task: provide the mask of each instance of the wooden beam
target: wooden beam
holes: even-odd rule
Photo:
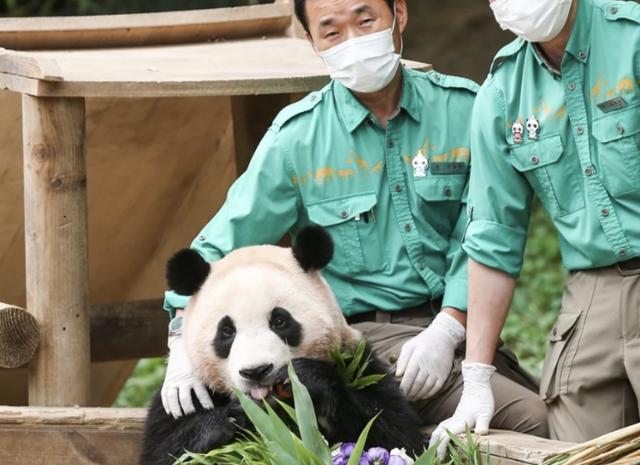
[[[22,18],[1,18],[0,23],[0,43],[6,48],[18,50],[31,50],[124,47],[173,44],[276,35],[284,35],[291,22],[291,11],[288,5],[279,3],[239,7],[153,13],[62,17]]]
[[[90,309],[91,333],[91,362],[110,362],[164,356],[166,352],[168,316],[162,309],[162,300],[147,300],[134,302],[94,305]],[[37,320],[25,310],[0,304],[0,368],[18,368],[24,366],[33,359],[40,339]]]
[[[137,464],[143,432],[146,413],[145,409],[130,409],[70,408],[66,409],[44,408],[24,408],[0,407],[0,464],[5,465],[86,465],[91,464],[110,465]]]
[[[572,446],[573,444],[565,442],[551,440],[514,432],[492,430],[487,436],[474,436],[485,458],[487,454],[491,457],[489,463],[492,465],[540,465],[548,458]]]
[[[231,98],[236,161],[236,172],[238,176],[244,173],[255,150],[278,112],[292,102],[289,94],[277,94],[275,95],[264,95],[240,96]]]
[[[20,308],[6,304],[0,303],[0,368],[17,368],[25,365],[31,361],[34,356],[40,340],[38,325],[36,320],[31,314]]]
[[[61,406],[87,405],[90,395],[90,345],[88,299],[86,163],[85,158],[85,99],[37,98],[23,95],[23,120],[27,307],[40,324],[41,346],[29,369],[29,401],[31,405]]]
[[[116,361],[165,356],[167,353],[168,315],[162,308],[162,300],[149,300],[145,301],[90,306],[91,328],[91,360],[95,362]]]

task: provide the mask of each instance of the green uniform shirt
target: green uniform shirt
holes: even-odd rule
[[[375,309],[393,311],[418,305],[444,295],[444,305],[466,310],[467,292],[466,255],[460,245],[466,222],[466,189],[468,180],[470,121],[477,85],[470,81],[433,72],[425,73],[404,69],[400,112],[389,121],[386,130],[377,124],[370,113],[347,88],[334,81],[323,89],[284,109],[277,117],[256,151],[246,172],[234,183],[222,208],[191,244],[207,260],[216,261],[235,248],[257,244],[276,243],[287,231],[293,235],[307,224],[318,224],[328,230],[335,244],[334,258],[323,272],[346,316]],[[424,177],[414,177],[413,159],[421,153],[430,161]],[[167,292],[165,306],[168,311],[186,306],[186,297]]]
[[[631,1],[579,0],[576,22],[565,52],[561,73],[553,72],[538,53],[535,45],[520,39],[513,42],[498,53],[489,76],[480,91],[475,102],[471,143],[474,159],[470,182],[469,209],[470,222],[465,237],[464,248],[473,260],[517,277],[521,270],[533,195],[538,196],[558,229],[564,266],[570,270],[608,266],[640,255],[640,4]],[[514,123],[521,123],[523,131],[521,142],[514,133]],[[538,123],[539,131],[529,134],[527,122],[533,127]]]

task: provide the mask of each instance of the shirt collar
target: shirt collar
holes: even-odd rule
[[[566,48],[566,52],[574,56],[579,61],[583,63],[587,61],[590,49],[591,33],[591,29],[593,10],[592,0],[577,0],[577,13],[575,22]]]
[[[336,80],[332,84],[337,105],[337,110],[340,117],[348,130],[352,132],[369,117],[374,117],[368,109],[354,96],[352,92]],[[421,105],[413,75],[402,66],[402,70],[403,86],[400,104],[400,111],[405,110],[414,121],[419,121]]]

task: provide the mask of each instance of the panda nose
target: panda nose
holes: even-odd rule
[[[273,369],[273,364],[265,364],[253,368],[241,369],[239,372],[241,376],[249,380],[258,382],[265,378]]]

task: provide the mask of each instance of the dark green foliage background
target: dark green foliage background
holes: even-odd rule
[[[559,250],[555,231],[543,210],[536,205],[531,223],[524,267],[508,320],[502,336],[504,340],[517,354],[523,364],[535,374],[539,376],[546,347],[546,336],[559,311],[561,294],[566,274],[561,267]],[[271,0],[0,0],[0,16],[37,16],[82,15],[121,13],[132,13],[194,9],[267,3]],[[116,402],[115,406],[145,406],[153,393],[161,383],[164,376],[164,361],[160,359],[148,359],[140,362]]]

